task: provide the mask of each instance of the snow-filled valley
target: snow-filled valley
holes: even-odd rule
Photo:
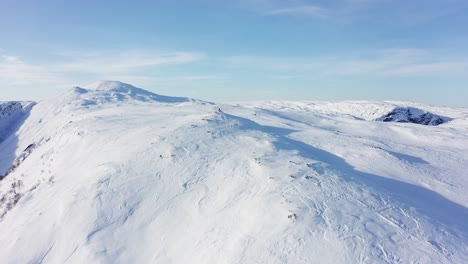
[[[341,263],[468,263],[468,109],[441,107],[402,102],[297,102],[281,101],[217,104],[189,98],[160,96],[124,83],[106,81],[82,88],[76,87],[59,96],[36,103],[0,103],[0,114],[0,178],[0,254],[0,263]]]

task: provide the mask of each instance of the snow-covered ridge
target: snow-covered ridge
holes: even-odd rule
[[[297,113],[309,113],[314,115],[333,116],[340,118],[351,118],[370,121],[381,121],[386,120],[388,121],[413,123],[425,125],[436,125],[449,122],[456,122],[467,119],[468,115],[468,109],[464,108],[452,108],[439,106],[435,106],[409,102],[401,102],[391,101],[385,102],[363,101],[349,101],[333,102],[311,101],[272,101],[268,102],[250,102],[233,104],[251,108],[255,108],[280,112]]]
[[[147,91],[120,82],[105,82],[90,86],[74,88],[59,96],[39,102],[24,120],[0,145],[0,174],[7,173],[0,186],[0,263],[285,263],[468,263],[468,183],[467,179],[468,163],[468,109],[447,108],[396,102],[267,102],[214,105],[195,100],[165,100]],[[455,119],[441,126],[425,126],[402,123],[374,122],[380,117],[391,112],[396,106],[413,107]]]

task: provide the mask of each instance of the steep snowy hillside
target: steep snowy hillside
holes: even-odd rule
[[[85,88],[76,87],[58,97],[38,103],[24,122],[0,144],[0,171],[9,173],[0,183],[0,263],[468,263],[468,110],[393,103],[355,102],[331,103],[305,102],[280,102],[219,105],[191,99],[161,96],[118,82],[101,82]],[[454,120],[438,126],[373,121],[393,110],[395,105],[419,108]]]
[[[34,103],[30,102],[0,102],[0,142],[2,142],[10,133],[16,129],[29,113],[29,112],[34,105]]]

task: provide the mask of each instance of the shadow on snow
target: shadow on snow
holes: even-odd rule
[[[17,157],[16,155],[16,151],[19,147],[19,141],[18,137],[16,133],[22,125],[27,119],[29,117],[32,106],[26,111],[19,119],[14,122],[10,124],[7,131],[8,133],[4,135],[3,140],[4,141],[0,141],[0,181],[4,179],[4,177],[7,172],[13,165]]]
[[[318,160],[330,164],[338,174],[345,180],[373,190],[378,193],[382,193],[389,196],[393,200],[398,201],[399,204],[406,209],[410,208],[417,211],[421,215],[454,231],[454,235],[468,237],[468,208],[454,202],[431,190],[412,184],[356,170],[342,158],[324,150],[316,148],[298,140],[291,139],[288,135],[299,131],[288,129],[269,126],[263,126],[250,120],[241,117],[225,114],[229,118],[239,121],[241,125],[240,129],[258,130],[277,138],[273,145],[279,150],[297,151],[303,158]],[[420,160],[412,158],[408,160],[420,163],[425,163]]]

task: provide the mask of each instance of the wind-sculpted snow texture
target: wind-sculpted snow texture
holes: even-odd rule
[[[414,107],[452,118],[450,122],[438,126],[372,121],[394,109],[396,103],[353,102],[331,103],[309,102],[263,102],[239,104],[213,104],[198,100],[164,97],[119,82],[103,82],[87,88],[74,88],[63,95],[37,104],[21,127],[0,144],[0,170],[9,170],[3,157],[20,155],[27,149],[29,154],[0,184],[0,208],[4,213],[0,221],[0,263],[468,263],[468,119],[468,110],[407,104],[401,107]]]

